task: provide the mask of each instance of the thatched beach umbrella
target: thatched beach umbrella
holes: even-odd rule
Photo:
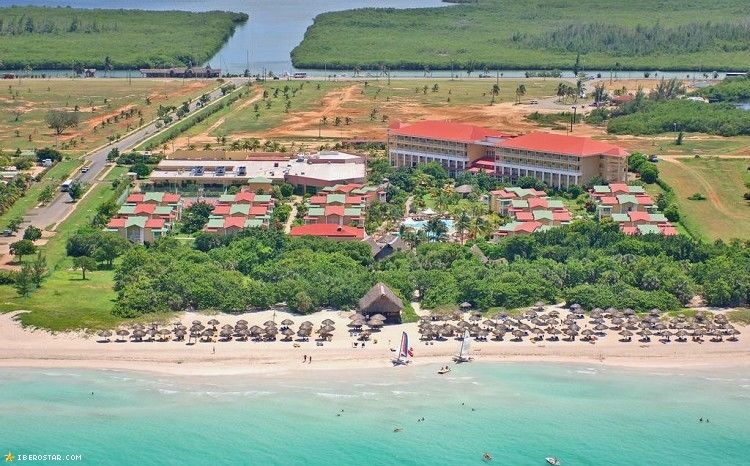
[[[459,307],[463,310],[467,310],[471,308],[472,307],[471,303],[464,301],[466,302],[462,302]]]
[[[285,329],[281,330],[281,334],[285,336],[284,340],[289,341],[291,341],[293,336],[294,336],[295,332],[289,328],[283,328]]]
[[[128,330],[124,329],[120,329],[116,331],[116,333],[118,337],[117,341],[125,341],[125,338],[123,337],[127,337],[130,333]]]
[[[110,337],[112,336],[112,332],[108,330],[103,330],[99,332],[98,335],[99,336],[107,342],[110,342]]]
[[[626,329],[619,332],[619,333],[623,338],[623,340],[630,341],[632,340],[633,333],[630,331]]]
[[[174,333],[176,340],[180,341],[184,340],[184,338],[187,332],[186,331],[181,329],[178,329],[174,331]]]
[[[192,320],[192,325],[202,325],[202,322],[199,320],[194,320],[193,322]]]
[[[168,329],[164,328],[158,332],[161,337],[161,341],[167,341],[169,336],[172,334],[172,331]]]
[[[136,331],[135,329],[131,335],[131,338],[136,341],[142,341],[143,337],[147,334],[142,330],[138,329]]]
[[[365,316],[363,314],[359,313],[354,313],[356,314],[352,314],[349,318],[352,320],[364,320],[365,318]]]
[[[281,325],[285,326],[289,326],[294,324],[293,320],[287,318],[281,321]]]
[[[512,333],[516,341],[522,341],[522,339],[525,334],[522,330],[517,329],[512,332]]]

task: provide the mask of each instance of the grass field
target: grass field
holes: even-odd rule
[[[639,0],[624,2],[612,0],[540,0],[532,4],[507,0],[479,0],[469,3],[444,7],[400,10],[370,8],[320,14],[306,33],[302,43],[292,51],[293,64],[301,68],[379,69],[383,65],[396,69],[481,69],[485,67],[504,69],[572,69],[579,52],[581,66],[586,69],[717,70],[743,68],[750,40],[741,23],[746,17],[746,2],[739,0],[710,1],[706,0],[665,0],[658,2]],[[721,26],[737,35],[722,37]]]
[[[691,231],[698,232],[705,239],[712,240],[719,239],[728,240],[733,238],[750,239],[750,202],[743,200],[743,193],[750,191],[746,184],[750,182],[750,173],[747,169],[750,164],[750,159],[725,159],[705,157],[699,158],[664,159],[659,164],[660,176],[674,189],[681,214],[681,222]],[[708,199],[701,201],[688,200],[688,197],[695,193],[702,193]]]
[[[64,8],[25,7],[0,8],[0,56],[6,69],[71,69],[76,62],[82,67],[104,69],[106,56],[114,69],[134,69],[147,67],[180,66],[203,63],[212,57],[233,33],[237,24],[244,23],[248,18],[247,14],[214,11],[200,12],[121,10],[91,10]]]
[[[110,328],[122,320],[110,315],[115,294],[112,289],[114,272],[107,270],[87,272],[87,280],[83,281],[80,271],[72,270],[72,260],[66,257],[65,249],[67,240],[78,228],[90,223],[99,205],[110,199],[116,194],[109,182],[102,182],[97,185],[82,199],[74,212],[56,228],[56,234],[41,249],[47,260],[51,273],[40,288],[30,296],[25,298],[19,296],[12,286],[0,286],[0,312],[23,310],[31,311],[20,316],[24,325],[47,328],[54,331],[82,328]],[[110,181],[125,173],[126,167],[114,167],[104,180]]]
[[[138,127],[142,119],[145,123],[156,117],[159,105],[178,105],[188,99],[195,98],[215,87],[215,83],[209,80],[147,79],[25,79],[4,81],[0,94],[0,149],[29,149],[48,146],[78,150],[88,150],[106,143],[111,136],[126,134],[129,130]],[[80,114],[80,121],[77,127],[71,128],[58,135],[45,122],[46,113],[51,110],[75,111],[77,106]],[[134,109],[133,116],[127,118],[119,115],[130,109]]]

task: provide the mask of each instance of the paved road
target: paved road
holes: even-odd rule
[[[100,181],[101,176],[107,167],[107,155],[113,148],[117,148],[122,153],[133,148],[149,137],[168,128],[157,129],[154,122],[129,134],[119,140],[87,154],[84,158],[88,163],[89,169],[86,173],[75,173],[71,176],[76,180],[86,184],[91,188]],[[50,203],[43,207],[33,209],[29,211],[24,219],[26,221],[19,232],[13,237],[7,237],[4,242],[11,243],[20,239],[26,226],[30,224],[43,230],[51,225],[57,224],[74,210],[77,204],[71,202],[70,196],[66,193],[58,192],[57,196]],[[227,80],[238,86],[247,83],[247,78],[233,78]],[[214,101],[223,95],[218,88],[209,94],[210,100]],[[197,108],[197,99],[190,104],[191,112]]]

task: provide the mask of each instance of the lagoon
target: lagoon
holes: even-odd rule
[[[544,465],[544,456],[557,455],[564,465],[744,465],[750,450],[750,425],[745,418],[750,407],[750,375],[746,370],[717,372],[673,369],[628,369],[594,364],[576,365],[516,363],[475,363],[457,367],[447,376],[437,376],[432,365],[363,371],[299,371],[291,374],[224,377],[175,377],[126,372],[55,369],[0,369],[0,407],[5,414],[0,430],[3,453],[26,454],[41,453],[82,454],[82,464],[262,464],[353,465],[483,464],[482,453],[491,452],[495,464]],[[699,417],[710,418],[710,423],[698,422]]]

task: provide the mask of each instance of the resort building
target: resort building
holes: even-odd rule
[[[544,182],[553,187],[565,188],[575,185],[583,185],[595,178],[600,178],[610,182],[618,182],[626,180],[628,152],[618,146],[582,137],[538,132],[507,139],[499,143],[495,151],[495,175],[503,180],[513,181],[523,177],[532,177]]]
[[[112,218],[106,227],[105,231],[116,233],[130,241],[139,244],[152,243],[170,231],[170,225],[162,218],[150,218],[143,216],[132,216],[128,217],[120,217]]]
[[[676,229],[663,214],[659,213],[658,208],[642,186],[619,183],[615,183],[608,185],[595,185],[589,194],[596,203],[598,219],[608,218],[619,225],[621,231],[628,235],[647,234],[661,234],[669,236],[678,234]]]
[[[514,200],[523,200],[531,198],[544,198],[547,196],[545,192],[534,189],[527,189],[516,187],[509,187],[490,192],[490,210],[505,216],[509,215],[508,210],[511,206]]]
[[[304,218],[305,224],[332,224],[359,227],[364,225],[365,217],[366,201],[364,197],[358,196],[351,196],[344,194],[320,194],[310,198],[307,203],[307,213]]]
[[[618,146],[584,137],[538,132],[515,137],[501,132],[473,125],[443,121],[422,121],[411,124],[393,123],[388,130],[389,162],[396,167],[414,167],[420,164],[434,161],[441,163],[452,176],[462,171],[485,172],[509,181],[514,181],[522,177],[533,177],[553,187],[564,188],[574,185],[583,185],[595,178],[600,178],[608,182],[620,182],[626,180],[628,152]]]
[[[291,228],[290,235],[295,237],[306,236],[315,236],[322,237],[337,241],[353,241],[351,240],[362,241],[365,237],[365,232],[364,228],[353,227],[344,225],[332,224],[311,224],[307,225],[296,226]]]
[[[543,225],[542,223],[534,221],[524,222],[513,221],[507,224],[500,226],[497,231],[493,234],[493,238],[497,239],[509,236],[520,235],[525,235],[537,232],[538,231],[545,231],[552,227]]]
[[[268,227],[270,223],[275,201],[270,194],[257,194],[250,191],[244,190],[234,194],[226,194],[221,196],[216,200],[208,222],[204,228],[204,232],[222,234],[234,234],[246,228]]]
[[[393,123],[388,127],[388,153],[390,163],[396,167],[412,167],[429,162],[439,162],[453,176],[472,167],[474,163],[483,159],[493,160],[496,144],[509,136],[500,132],[473,125],[444,121],[422,121],[411,124]]]
[[[368,186],[358,183],[350,183],[346,184],[340,184],[323,188],[322,191],[329,194],[345,194],[351,196],[361,196],[367,205],[377,200],[381,202],[386,202],[386,189],[382,186]]]
[[[176,151],[159,162],[149,179],[153,184],[177,187],[186,184],[194,184],[224,188],[231,186],[247,186],[253,192],[261,191],[269,192],[272,184],[286,182],[302,189],[316,191],[325,187],[349,183],[364,183],[366,179],[366,162],[364,157],[333,151],[322,151],[315,154],[302,154],[291,158],[285,154],[242,152],[208,151]]]

